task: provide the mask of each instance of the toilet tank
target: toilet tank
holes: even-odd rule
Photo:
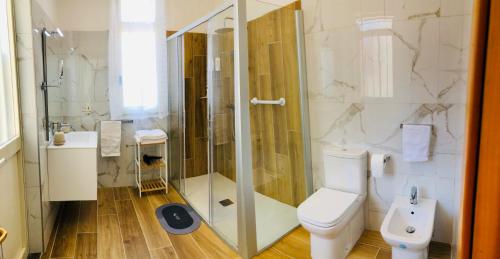
[[[323,150],[325,182],[326,187],[333,189],[357,194],[366,195],[367,191],[367,152],[361,149],[347,148],[349,149],[341,148],[327,148]]]

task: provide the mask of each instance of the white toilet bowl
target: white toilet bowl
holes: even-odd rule
[[[313,259],[342,259],[346,257],[361,235],[364,229],[363,204],[365,197],[362,195],[325,188],[321,188],[298,207],[297,213],[299,221],[304,228],[311,233],[311,255]]]

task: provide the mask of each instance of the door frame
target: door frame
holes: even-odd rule
[[[500,141],[498,134],[500,130],[500,120],[498,116],[500,112],[500,73],[500,19],[500,1],[476,0],[474,2],[469,71],[464,163],[463,188],[459,230],[457,258],[494,258],[500,254],[500,248],[496,245],[500,239],[500,204],[498,200],[500,196]]]

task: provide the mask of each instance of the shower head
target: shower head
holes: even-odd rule
[[[234,30],[233,27],[233,18],[231,17],[225,17],[223,21],[222,27],[215,30],[215,32],[219,34],[223,34],[228,32],[232,32]]]

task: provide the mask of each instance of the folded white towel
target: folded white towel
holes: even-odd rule
[[[102,157],[111,157],[120,156],[121,138],[121,121],[101,121],[101,153]]]
[[[413,162],[419,162],[428,161],[429,157],[430,143],[432,131],[432,125],[403,125],[402,140],[402,147],[403,157],[404,161]]]
[[[144,144],[151,143],[167,139],[167,135],[163,130],[159,129],[154,129],[152,130],[140,130],[136,131],[135,135],[135,139],[137,143],[142,143]]]

